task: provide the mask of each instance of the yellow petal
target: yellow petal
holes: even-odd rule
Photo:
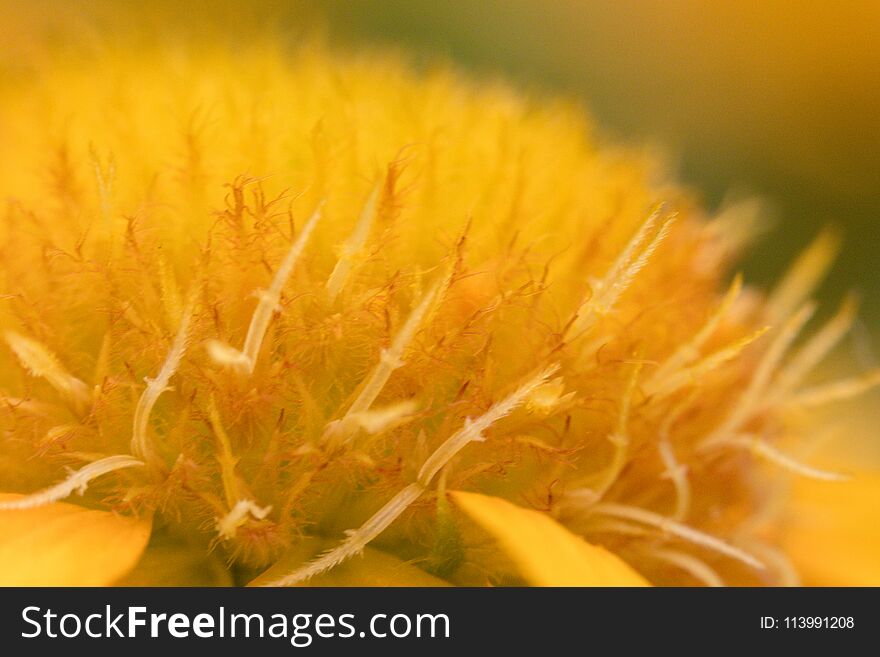
[[[134,566],[146,546],[151,530],[151,521],[121,517],[105,511],[90,510],[70,504],[58,502],[30,509],[0,511],[0,586],[104,586],[112,584]],[[7,500],[22,496],[0,493],[0,500]]]
[[[447,583],[400,559],[376,549],[367,547],[362,554],[325,573],[297,585],[307,587],[357,586],[396,587],[430,587],[447,586]],[[259,586],[277,579],[295,570],[316,555],[336,545],[337,541],[316,539],[305,539],[293,548],[268,570],[251,582],[248,586]]]
[[[476,523],[498,541],[499,546],[520,570],[526,581],[535,586],[649,586],[648,582],[617,556],[603,548],[589,544],[543,513],[519,507],[503,499],[466,492],[457,491],[450,494],[454,502]]]
[[[864,472],[845,482],[824,482],[799,477],[794,484],[791,510],[784,537],[784,548],[800,574],[805,585],[826,586],[880,586],[880,485],[880,473]]]

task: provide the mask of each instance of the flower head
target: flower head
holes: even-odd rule
[[[786,477],[839,478],[799,458],[797,410],[874,384],[877,374],[827,387],[803,388],[805,377],[842,336],[854,316],[851,302],[811,337],[798,341],[814,309],[808,297],[833,248],[823,235],[771,295],[763,295],[729,274],[747,218],[707,217],[688,193],[663,176],[648,155],[600,143],[579,109],[561,101],[529,101],[502,85],[477,84],[445,69],[416,73],[392,55],[342,55],[313,42],[290,50],[259,37],[234,49],[194,42],[72,49],[7,82],[0,111],[3,134],[0,293],[5,346],[0,355],[0,470],[6,491],[0,519],[68,510],[67,500],[124,523],[131,558],[104,579],[112,582],[142,558],[130,581],[207,581],[293,584],[345,571],[347,560],[366,549],[371,569],[391,568],[393,581],[566,583],[587,581],[578,565],[551,575],[528,567],[529,533],[575,543],[580,559],[608,567],[608,582],[780,584],[792,578],[768,516],[778,504]],[[63,570],[76,583],[81,563],[74,554]]]

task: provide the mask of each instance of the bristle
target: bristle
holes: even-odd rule
[[[723,579],[715,571],[703,561],[682,551],[658,548],[645,551],[649,556],[679,568],[687,573],[703,584],[708,587],[725,587]]]
[[[252,373],[265,335],[272,317],[277,310],[281,297],[281,293],[321,216],[323,206],[319,205],[303,228],[299,236],[292,245],[285,258],[278,269],[267,291],[259,297],[258,307],[255,311],[249,326],[242,351],[248,359],[249,368]]]
[[[184,306],[173,270],[165,258],[160,256],[158,266],[161,297],[165,312],[167,322],[169,326],[178,326],[181,320]]]
[[[602,279],[595,281],[590,294],[579,306],[575,320],[566,332],[566,336],[579,336],[588,332],[600,318],[610,312],[638,272],[642,269],[661,242],[664,240],[675,217],[670,215],[661,221],[666,208],[661,204],[651,213],[628,243]],[[649,236],[659,222],[659,227],[649,241]]]
[[[796,407],[812,407],[852,398],[860,395],[875,387],[880,386],[880,368],[859,376],[814,386],[792,395],[785,401],[786,405]]]
[[[322,205],[319,205],[307,222],[297,239],[293,243],[277,271],[268,289],[257,294],[258,303],[250,322],[242,350],[238,351],[229,345],[213,339],[207,343],[208,352],[214,360],[220,364],[237,368],[245,374],[253,374],[263,341],[273,316],[279,309],[281,293],[321,216]]]
[[[381,190],[381,185],[377,184],[373,189],[364,207],[353,231],[342,247],[338,260],[326,284],[326,291],[328,300],[331,304],[335,301],[351,274],[356,259],[361,253],[364,248],[376,215],[378,198]]]
[[[724,364],[737,358],[745,348],[763,336],[770,328],[763,327],[706,356],[692,364],[668,373],[663,377],[655,376],[644,385],[645,393],[657,399],[671,395],[687,385],[697,385],[704,376],[716,370]]]
[[[793,264],[783,278],[775,287],[769,297],[764,310],[765,321],[769,324],[776,325],[784,321],[808,298],[826,273],[839,249],[840,239],[837,233],[829,228],[821,232]]]
[[[34,339],[27,337],[13,331],[5,331],[4,336],[7,343],[23,367],[34,377],[43,378],[54,388],[67,399],[80,408],[84,407],[89,402],[91,397],[88,386],[81,380],[70,374],[61,364],[56,355],[52,353],[49,349]]]
[[[628,453],[630,448],[629,419],[633,396],[635,392],[639,374],[641,370],[641,362],[633,366],[620,405],[617,422],[615,430],[607,437],[613,448],[613,453],[611,461],[598,478],[598,483],[592,487],[596,494],[596,500],[602,499],[608,491],[617,481],[628,460]]]
[[[137,403],[133,418],[133,426],[131,444],[132,453],[141,459],[152,460],[156,459],[155,451],[148,436],[150,417],[152,410],[162,393],[168,390],[170,380],[177,370],[184,356],[189,338],[189,334],[195,302],[195,292],[183,313],[178,331],[159,372],[155,378],[145,378],[147,385]]]
[[[753,556],[738,548],[720,539],[668,518],[642,508],[612,503],[601,503],[589,508],[590,513],[635,521],[654,527],[664,532],[699,546],[726,556],[758,570],[762,570],[765,566]]]
[[[802,463],[757,436],[742,436],[727,439],[722,442],[717,443],[717,447],[730,446],[747,449],[756,455],[769,461],[795,474],[809,478],[828,481],[843,481],[849,479],[847,475],[840,473],[823,470]]]
[[[111,216],[113,189],[116,176],[116,166],[115,159],[111,153],[107,159],[106,166],[102,164],[93,144],[90,144],[89,152],[89,156],[93,169],[95,179],[98,189],[102,214],[105,222],[105,227],[109,229],[109,224]]]
[[[722,207],[716,217],[707,222],[705,229],[706,233],[719,242],[723,246],[726,257],[739,255],[760,236],[767,232],[770,224],[763,202],[759,199],[753,197],[728,202]],[[718,262],[713,262],[712,266],[717,266]]]
[[[791,561],[782,551],[758,539],[749,539],[743,546],[758,557],[775,576],[774,584],[785,587],[798,587],[803,586],[801,578]]]
[[[216,457],[220,467],[220,476],[227,505],[232,511],[239,505],[242,495],[235,470],[238,460],[233,455],[230,440],[223,427],[214,397],[209,398],[209,421],[212,429],[217,439],[218,448]]]
[[[485,413],[475,420],[466,419],[464,426],[445,441],[429,456],[418,473],[417,479],[421,485],[427,487],[440,470],[464,447],[470,442],[484,440],[482,433],[499,420],[509,414],[527,398],[531,392],[548,380],[560,368],[554,364],[536,375],[507,397],[495,404]]]
[[[419,408],[416,400],[411,399],[393,403],[382,407],[373,409],[352,415],[351,419],[362,429],[369,434],[376,435],[384,432],[403,423],[412,418],[413,413]]]
[[[389,348],[381,350],[378,362],[361,385],[359,393],[340,420],[329,425],[322,436],[322,443],[345,443],[351,436],[351,429],[358,424],[351,419],[369,411],[393,372],[402,366],[404,353],[422,322],[428,314],[431,305],[435,302],[441,283],[437,283],[426,293],[418,305],[412,311],[404,324],[395,336]]]
[[[851,327],[856,315],[857,307],[854,297],[848,296],[844,301],[836,314],[802,346],[790,361],[781,370],[775,380],[772,398],[773,402],[783,398],[802,382],[805,378],[841,340],[847,333]]]
[[[105,474],[126,468],[143,466],[145,462],[127,455],[116,455],[97,460],[71,473],[66,479],[59,483],[44,489],[17,499],[0,502],[0,510],[8,510],[25,509],[42,506],[64,499],[76,492],[82,495],[91,481]]]
[[[677,372],[698,359],[703,345],[714,333],[742,291],[742,276],[737,274],[727,293],[718,307],[708,318],[702,327],[690,340],[683,344],[664,362],[656,370],[651,380],[645,384],[649,387],[658,387],[657,382],[667,379],[672,373]]]
[[[673,449],[667,439],[661,439],[657,446],[665,468],[663,476],[672,482],[676,493],[676,503],[672,518],[680,522],[685,521],[691,505],[691,489],[687,474],[687,468],[677,460]]]
[[[230,540],[235,537],[239,527],[246,522],[248,515],[259,520],[265,519],[272,510],[272,506],[261,507],[251,500],[247,499],[239,499],[231,508],[228,514],[217,520],[217,531],[219,536],[223,539]]]
[[[380,534],[410,506],[425,490],[418,484],[411,484],[402,490],[359,528],[349,533],[348,538],[335,548],[328,551],[292,573],[262,585],[269,587],[286,587],[304,581],[330,569],[358,554],[375,538]]]
[[[701,446],[706,448],[738,431],[742,424],[748,421],[761,406],[766,389],[787,351],[815,310],[814,304],[807,304],[791,317],[779,330],[755,369],[748,385],[722,423],[703,440]]]

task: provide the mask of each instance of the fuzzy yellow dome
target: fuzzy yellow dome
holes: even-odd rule
[[[644,154],[599,143],[579,109],[561,101],[529,101],[503,85],[469,81],[445,69],[415,72],[394,56],[337,54],[314,42],[287,51],[265,38],[228,47],[187,41],[61,48],[5,75],[0,103],[0,295],[4,347],[0,352],[0,474],[4,523],[30,522],[87,508],[125,543],[120,563],[85,582],[246,583],[288,584],[334,577],[336,583],[375,582],[345,560],[366,548],[372,576],[388,571],[391,583],[568,583],[585,583],[574,566],[555,579],[528,565],[529,539],[508,535],[515,523],[548,523],[535,540],[555,533],[607,567],[611,582],[779,584],[792,578],[770,522],[788,471],[832,479],[790,457],[791,409],[844,393],[841,388],[801,391],[800,381],[847,327],[850,304],[791,358],[788,350],[813,310],[805,298],[830,249],[824,237],[768,299],[731,277],[729,263],[748,233],[745,216],[709,217]],[[50,583],[79,582],[91,558],[82,547]]]

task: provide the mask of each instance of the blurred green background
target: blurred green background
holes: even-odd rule
[[[529,88],[579,96],[606,134],[620,141],[657,144],[667,153],[680,178],[698,190],[709,207],[716,207],[729,195],[757,195],[765,201],[776,221],[771,230],[753,247],[744,266],[751,280],[770,283],[826,223],[841,228],[844,238],[843,252],[821,293],[825,300],[837,299],[847,288],[859,291],[864,302],[864,323],[876,327],[880,321],[880,268],[875,257],[880,248],[880,3],[876,0],[809,1],[768,0],[321,0],[304,4],[324,19],[331,38],[353,43],[394,44],[426,60],[442,57],[482,75],[501,75]]]

